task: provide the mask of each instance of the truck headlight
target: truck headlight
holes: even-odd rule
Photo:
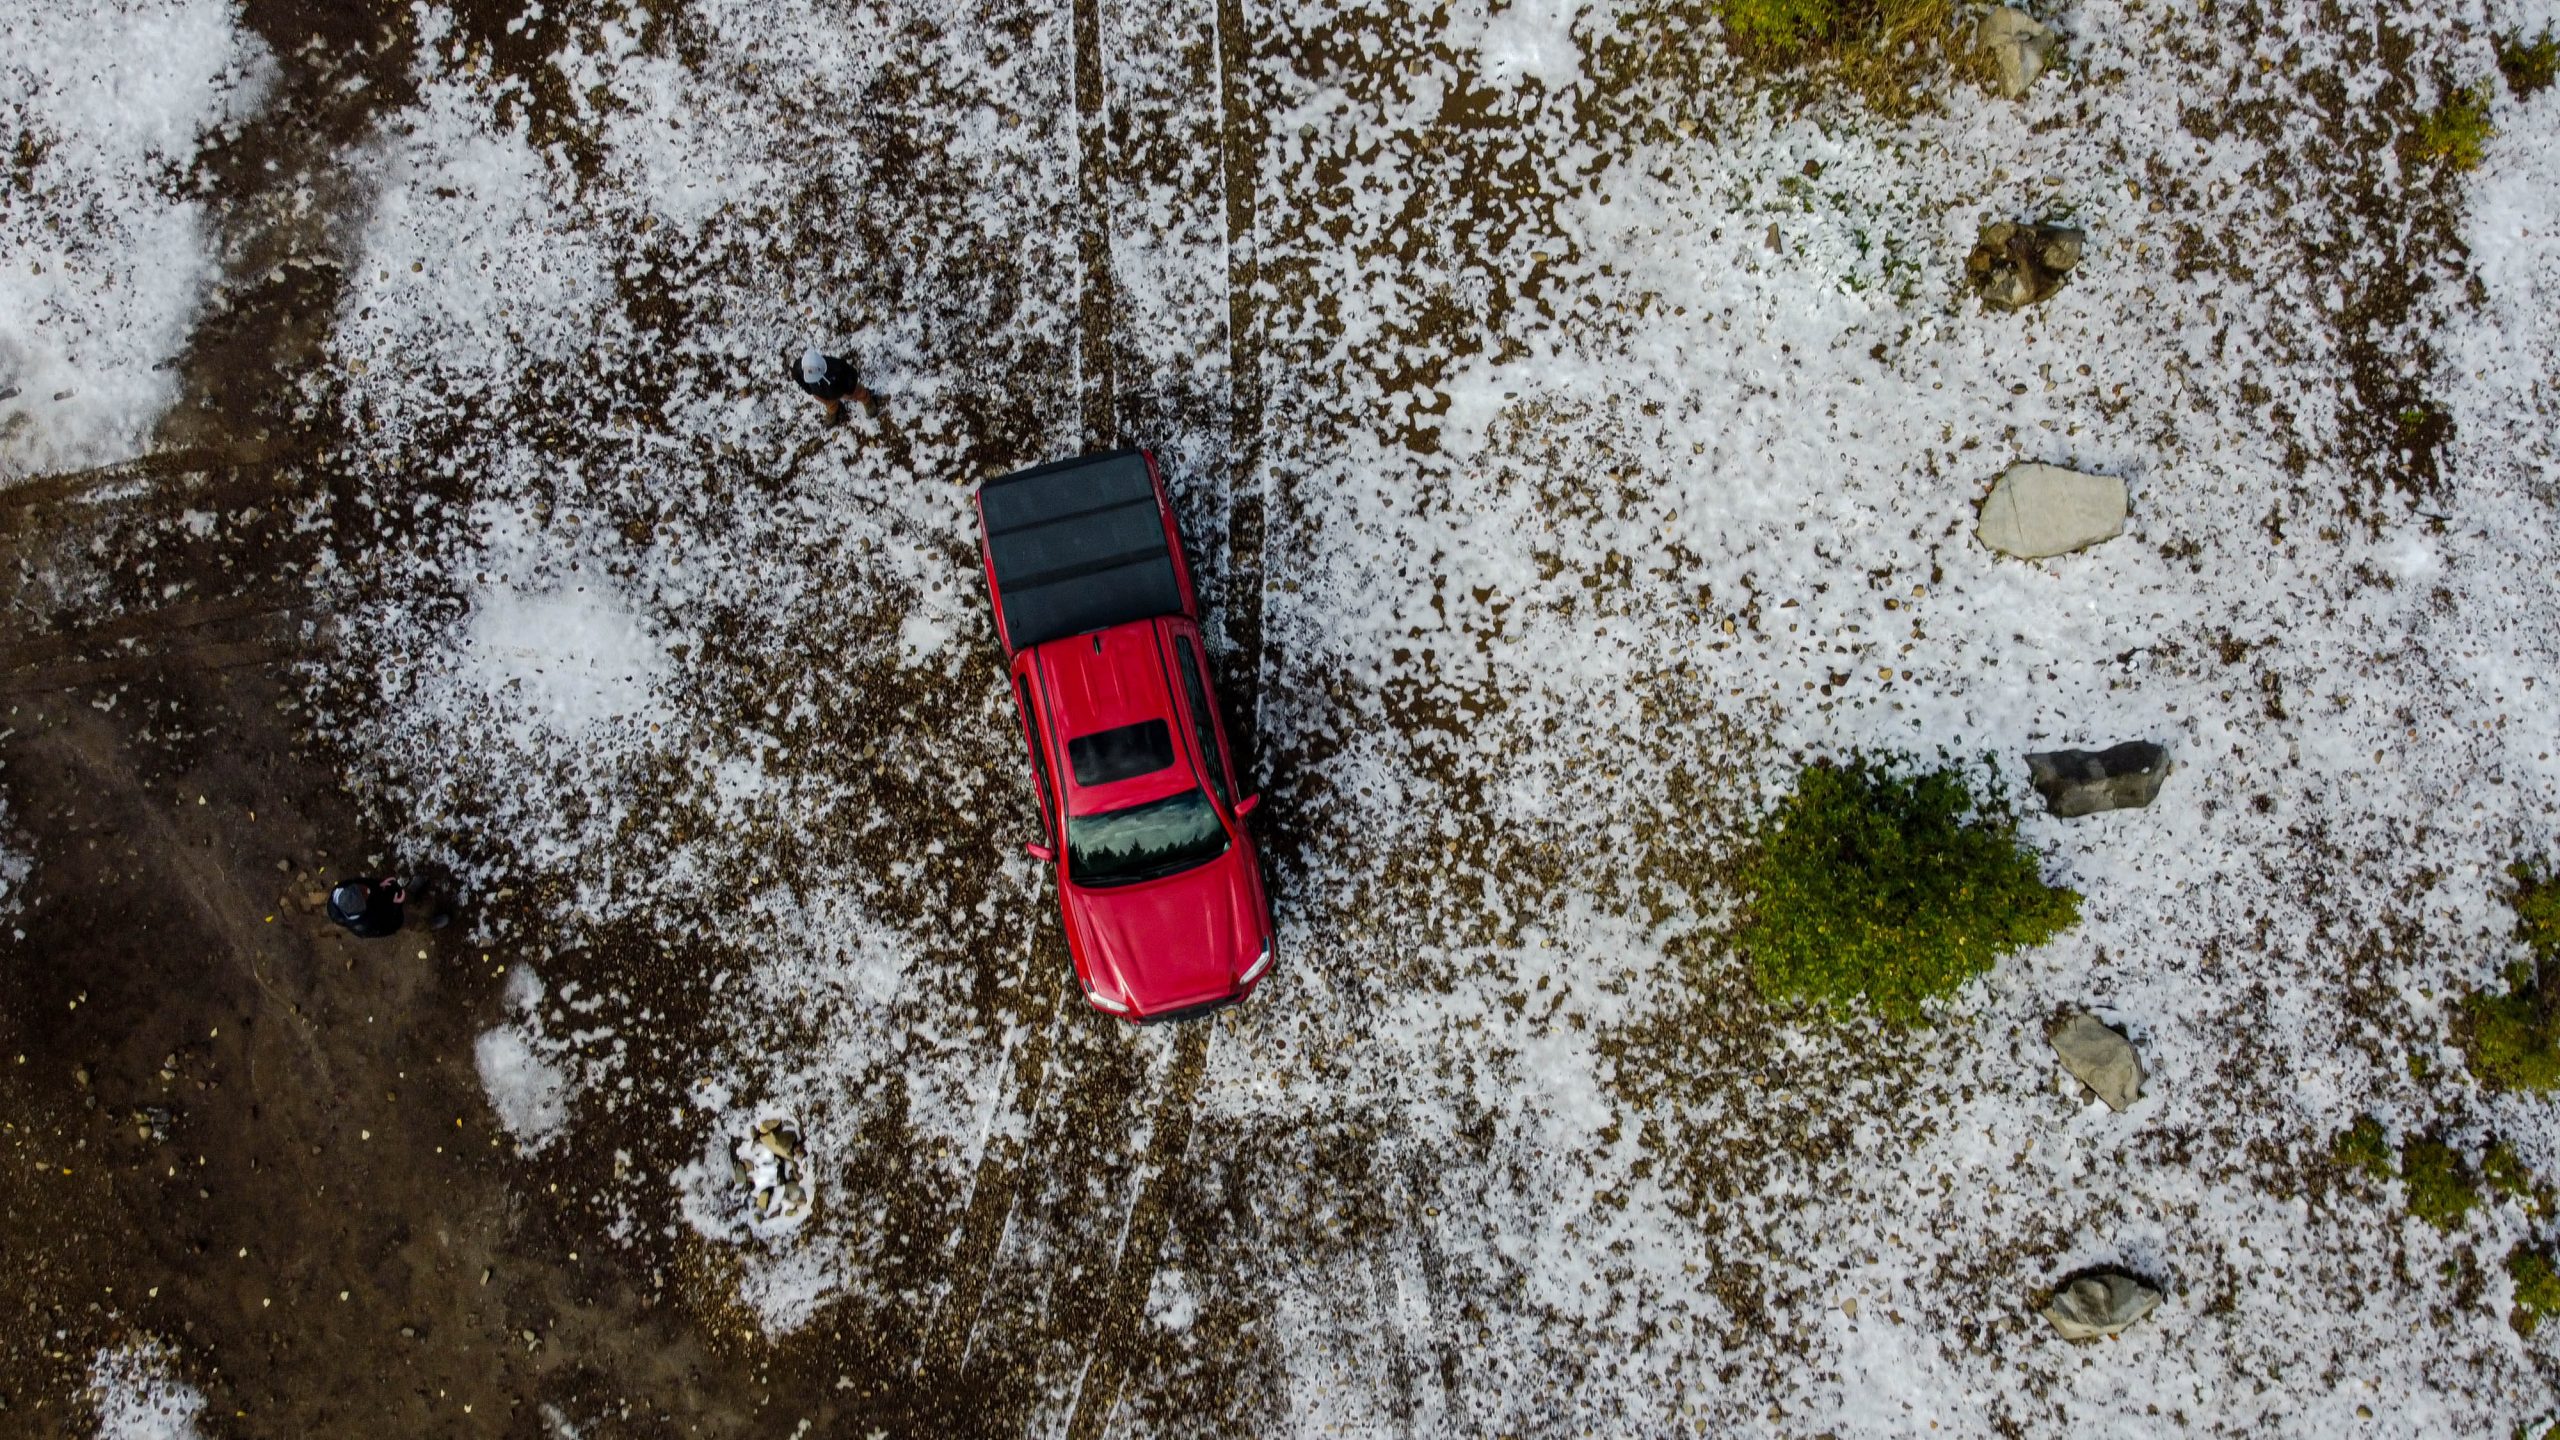
[[[1273,949],[1270,941],[1266,938],[1262,951],[1250,966],[1243,972],[1238,981],[1239,986],[1252,983],[1271,963],[1273,956]]]

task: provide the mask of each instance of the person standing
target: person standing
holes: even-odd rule
[[[844,421],[846,401],[862,406],[867,414],[876,417],[879,407],[877,399],[860,381],[858,373],[849,361],[827,353],[812,344],[795,358],[786,349],[784,356],[788,370],[801,389],[820,400],[825,409],[826,423],[831,426]]]
[[[397,934],[405,924],[406,887],[399,877],[341,879],[329,892],[326,909],[330,919],[359,938],[381,938]]]

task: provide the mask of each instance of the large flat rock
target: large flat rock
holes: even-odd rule
[[[2081,550],[2121,534],[2128,509],[2128,492],[2121,478],[2086,474],[2047,464],[2029,462],[2011,466],[1982,504],[1975,535],[1987,546],[2018,558],[2039,559]]]

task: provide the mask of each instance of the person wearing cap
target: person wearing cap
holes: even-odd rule
[[[360,938],[380,938],[397,934],[405,923],[406,888],[399,877],[345,878],[331,888],[326,910],[331,920]]]
[[[879,407],[877,399],[861,382],[851,362],[826,353],[813,344],[794,358],[786,349],[784,356],[787,368],[799,387],[822,402],[828,425],[840,424],[845,417],[844,402],[848,399],[864,408],[867,414],[876,415]]]

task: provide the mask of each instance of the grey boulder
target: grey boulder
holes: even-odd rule
[[[2076,1341],[2115,1335],[2149,1314],[2163,1298],[2158,1290],[2134,1277],[2116,1272],[2083,1276],[2068,1283],[2041,1314],[2064,1339]]]
[[[2054,816],[2074,818],[2107,811],[2147,806],[2156,796],[2172,767],[2164,747],[2147,742],[2126,742],[2101,751],[2066,750],[2026,755],[2031,782]]]
[[[2017,558],[2042,559],[2083,549],[2121,535],[2130,502],[2122,478],[2091,475],[2041,463],[2020,463],[2004,473],[1981,505],[1975,535],[1986,546]]]
[[[2138,1097],[2145,1077],[2137,1051],[2125,1036],[2093,1015],[2083,1011],[2054,1028],[2048,1038],[2066,1070],[2092,1091],[2114,1111],[2122,1112]]]
[[[1980,23],[1977,34],[1979,45],[1995,66],[1998,89],[2003,96],[2013,99],[2022,97],[2038,76],[2049,66],[2060,42],[2057,34],[2020,9],[2003,6],[1992,9]]]

